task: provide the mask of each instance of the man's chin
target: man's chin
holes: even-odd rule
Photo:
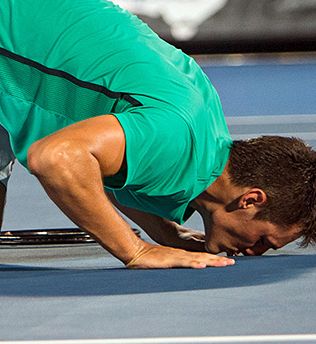
[[[214,245],[205,244],[205,250],[209,253],[213,254],[217,254],[221,252],[219,248],[218,247],[214,247]]]
[[[205,249],[208,253],[215,254],[225,254],[228,256],[235,256],[239,255],[240,252],[236,250],[235,250],[220,246],[215,246],[213,242],[213,246],[212,244],[205,244]]]

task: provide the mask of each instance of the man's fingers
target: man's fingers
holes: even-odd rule
[[[223,267],[233,265],[235,264],[235,260],[234,259],[230,259],[228,260],[214,260],[216,261],[212,262],[212,265],[210,266],[217,267]]]
[[[235,264],[235,260],[230,258],[223,257],[217,256],[211,254],[203,253],[195,253],[197,254],[193,254],[192,258],[189,260],[187,256],[182,258],[181,262],[179,261],[174,263],[176,266],[178,262],[179,264],[178,268],[179,267],[203,268],[210,267],[223,267],[233,265]]]
[[[128,268],[140,269],[147,268],[170,268],[174,267],[179,268],[195,268],[199,269],[209,267],[223,267],[235,264],[234,259],[201,252],[197,253],[190,252],[178,249],[160,246],[153,246],[140,253],[131,261],[127,265]]]
[[[192,260],[191,265],[190,267],[196,269],[200,269],[208,267],[206,266],[208,265],[199,261],[193,261]]]
[[[205,235],[206,234],[195,231],[183,228],[179,228],[181,229],[178,229],[179,237],[185,240],[193,240],[203,242],[205,242]]]
[[[213,258],[213,257],[208,259],[210,260],[207,262],[207,266],[219,267],[223,267],[233,265],[235,264],[235,260],[233,259],[228,258],[224,257],[219,257]]]

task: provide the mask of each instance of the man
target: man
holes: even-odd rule
[[[231,255],[241,252],[252,255],[261,254],[270,248],[278,248],[303,235],[305,244],[315,239],[315,153],[298,140],[274,137],[257,139],[247,142],[231,142],[216,91],[194,60],[163,41],[136,17],[107,1],[93,0],[72,1],[68,0],[4,0],[1,5],[0,30],[0,124],[8,131],[14,156],[37,177],[49,196],[72,221],[96,238],[100,244],[130,268],[152,268],[225,266],[235,264],[233,259],[213,255],[223,251]],[[179,226],[197,210],[204,219],[206,239]],[[138,224],[161,246],[149,244],[139,239],[116,211],[114,205]]]

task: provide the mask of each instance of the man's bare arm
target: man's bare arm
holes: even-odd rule
[[[204,234],[197,232],[188,230],[174,222],[168,220],[152,214],[147,213],[121,205],[110,192],[108,196],[113,204],[124,214],[130,219],[140,226],[154,241],[162,245],[193,251],[204,252],[205,250]]]
[[[125,153],[125,138],[123,130],[116,118],[110,114],[89,119],[69,126],[33,144],[29,150],[28,159],[28,164],[31,171],[39,180],[49,196],[69,218],[81,228],[96,238],[101,245],[131,268],[155,268],[188,267],[199,268],[209,266],[224,266],[232,264],[231,260],[205,253],[197,253],[161,246],[152,245],[141,240],[133,232],[130,227],[116,211],[104,191],[103,184],[103,178],[115,175],[120,169],[124,161]]]
[[[59,131],[33,144],[29,150],[28,157],[28,164],[31,171],[39,180],[49,196],[73,222],[96,238],[101,245],[126,264],[144,247],[144,243],[131,231],[129,226],[119,215],[111,205],[104,191],[102,180],[104,176],[108,176],[117,173],[123,161],[125,147],[122,138],[123,133],[117,127],[117,120],[111,116],[102,116],[74,124]],[[103,145],[103,152],[99,147]]]

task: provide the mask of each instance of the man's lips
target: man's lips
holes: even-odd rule
[[[217,249],[213,249],[209,247],[207,246],[209,245],[205,245],[205,250],[209,253],[213,254],[226,253],[227,256],[237,256],[241,254],[242,253],[241,250],[240,250],[236,248],[229,248],[222,246],[218,247]]]

